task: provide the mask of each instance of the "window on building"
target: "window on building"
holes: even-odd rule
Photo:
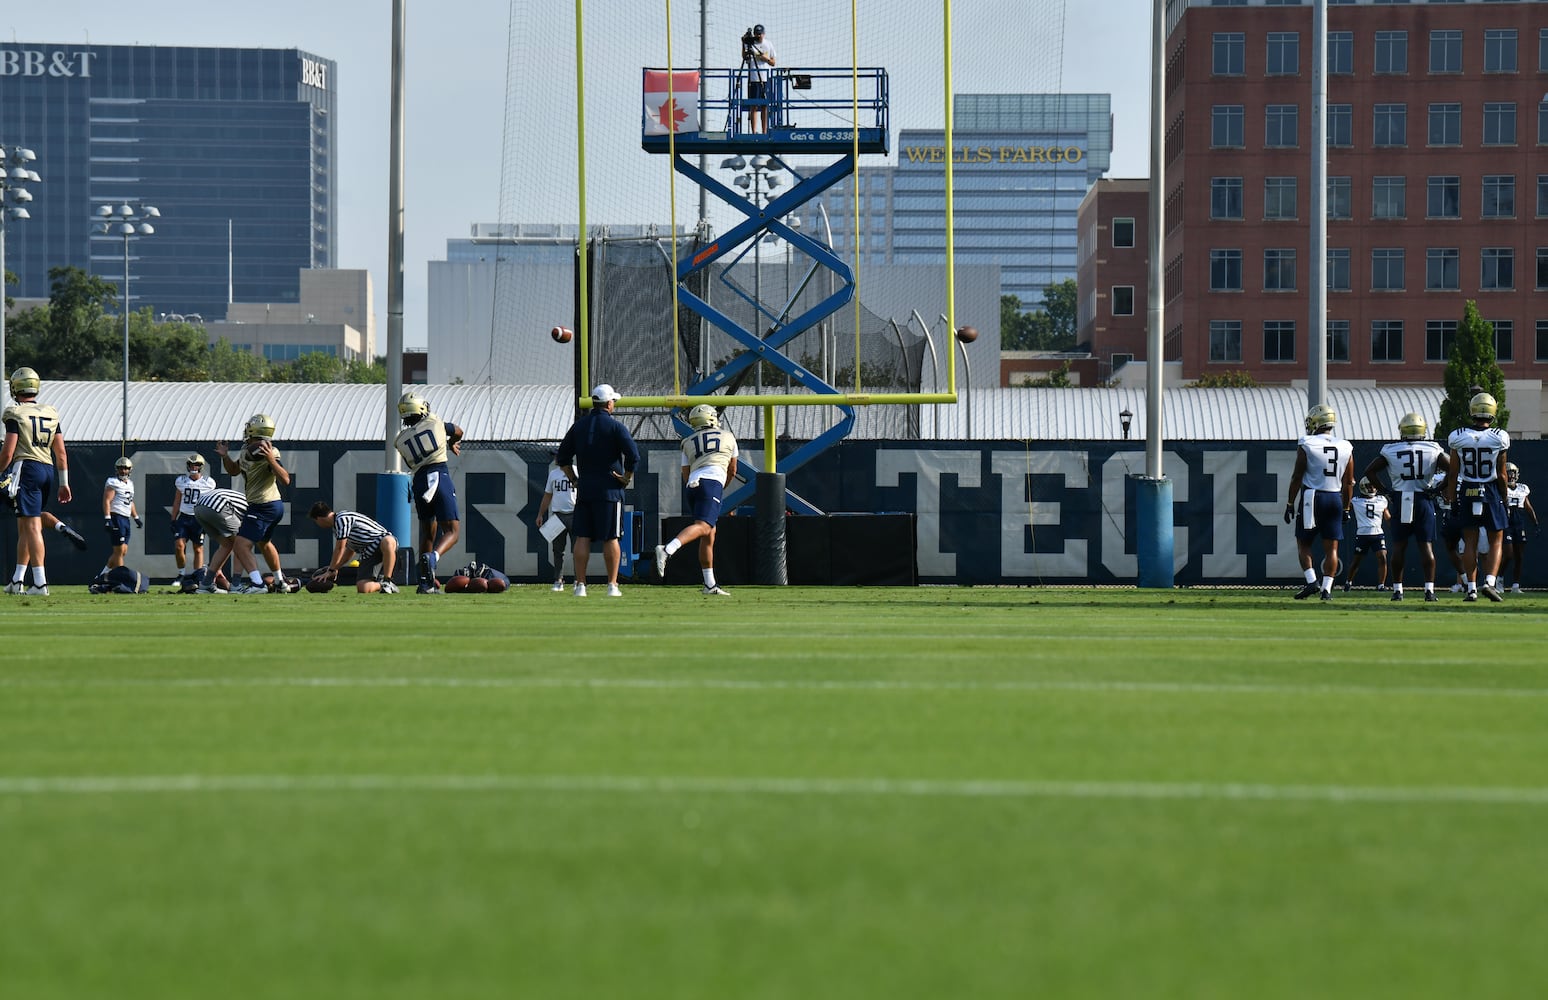
[[[1427,207],[1426,214],[1428,218],[1460,218],[1460,176],[1432,176],[1427,179]]]
[[[1540,290],[1548,290],[1548,247],[1537,247],[1536,252],[1536,272],[1535,289]]]
[[[1433,74],[1454,74],[1462,72],[1463,46],[1463,33],[1459,30],[1432,30],[1430,34],[1430,57],[1429,72]]]
[[[1212,108],[1212,148],[1243,148],[1245,144],[1244,109],[1243,105],[1217,105]]]
[[[1293,75],[1298,73],[1299,36],[1297,32],[1267,32],[1266,75]]]
[[[1263,334],[1264,338],[1263,357],[1264,362],[1295,362],[1295,321],[1272,320],[1263,322]]]
[[[1483,179],[1482,218],[1513,218],[1515,214],[1515,187],[1513,175],[1485,175]]]
[[[1548,145],[1548,99],[1538,103],[1537,114],[1537,145]]]
[[[1351,256],[1349,248],[1329,248],[1327,252],[1327,266],[1326,287],[1328,291],[1351,291]]]
[[[1375,104],[1373,109],[1374,123],[1374,145],[1381,147],[1399,147],[1406,146],[1406,105],[1399,103]]]
[[[1295,177],[1269,177],[1265,179],[1264,204],[1264,218],[1270,220],[1296,219],[1297,215],[1297,181]]]
[[[1503,363],[1513,362],[1513,320],[1492,320],[1491,323],[1494,328],[1495,352],[1497,361]]]
[[[1297,143],[1298,119],[1298,106],[1291,104],[1267,105],[1265,112],[1265,147],[1280,148],[1295,147]]]
[[[1245,34],[1240,32],[1218,32],[1213,34],[1212,59],[1212,74],[1219,76],[1240,76],[1244,74],[1245,43]]]
[[[1264,291],[1295,291],[1297,286],[1296,263],[1296,250],[1292,248],[1272,248],[1264,250]]]
[[[1211,320],[1210,328],[1209,361],[1213,363],[1241,363],[1241,322],[1237,320]]]
[[[1331,148],[1347,148],[1353,146],[1353,137],[1352,104],[1329,104],[1326,110],[1327,123],[1326,134],[1326,145]]]
[[[1327,35],[1326,51],[1327,71],[1330,75],[1349,75],[1353,73],[1353,33],[1348,31],[1330,31]]]
[[[1461,103],[1431,103],[1429,107],[1429,119],[1428,142],[1429,146],[1459,146],[1461,142]]]
[[[1406,217],[1406,178],[1401,176],[1378,176],[1373,179],[1373,207],[1372,218],[1377,219],[1401,219]]]
[[[1548,320],[1536,320],[1535,355],[1535,361],[1539,363],[1548,363]]]
[[[1510,290],[1514,288],[1514,249],[1510,247],[1486,247],[1481,250],[1481,269],[1480,290]]]
[[[1347,363],[1350,359],[1349,351],[1350,323],[1346,320],[1328,320],[1326,326],[1326,358],[1329,363],[1338,362]]]
[[[1517,73],[1517,33],[1515,29],[1485,29],[1484,34],[1484,72],[1489,73]]]
[[[1403,322],[1395,320],[1377,320],[1371,322],[1371,361],[1376,362],[1402,362],[1404,358],[1403,345]]]
[[[1548,72],[1548,28],[1539,28],[1539,38],[1537,67],[1539,72]]]
[[[1134,286],[1113,286],[1111,293],[1112,316],[1134,316]]]
[[[1242,251],[1238,249],[1212,249],[1210,253],[1211,272],[1210,277],[1210,291],[1242,291]]]
[[[1460,290],[1460,251],[1456,248],[1428,248],[1426,255],[1426,282],[1425,286],[1427,290]]]
[[[1375,74],[1405,74],[1407,70],[1407,32],[1399,29],[1394,31],[1376,31],[1375,36]]]
[[[1113,248],[1133,248],[1135,244],[1135,220],[1131,218],[1113,218],[1112,223],[1112,234]]]
[[[1540,218],[1548,217],[1548,175],[1538,175],[1537,180],[1536,216]]]
[[[1326,210],[1328,219],[1352,219],[1352,182],[1350,177],[1344,176],[1336,177],[1330,176],[1327,180]]]
[[[1238,220],[1243,218],[1242,177],[1213,177],[1211,181],[1211,219]]]
[[[1484,107],[1484,120],[1483,145],[1516,145],[1516,106],[1514,102],[1485,102]]]
[[[1401,291],[1405,289],[1404,275],[1405,251],[1401,248],[1377,248],[1372,250],[1372,280],[1371,287],[1373,291]]]
[[[1458,324],[1456,320],[1430,320],[1426,322],[1425,361],[1431,363],[1445,363],[1455,343]]]

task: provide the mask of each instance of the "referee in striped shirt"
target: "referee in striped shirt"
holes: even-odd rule
[[[339,570],[353,558],[358,558],[360,573],[355,586],[359,593],[397,593],[397,587],[392,581],[396,563],[398,544],[394,535],[379,523],[359,512],[349,511],[335,512],[326,502],[318,501],[309,509],[309,516],[318,527],[332,532],[336,541],[329,566],[315,574],[314,579],[335,581]],[[380,574],[375,579],[364,576],[364,570],[379,560],[381,564]]]

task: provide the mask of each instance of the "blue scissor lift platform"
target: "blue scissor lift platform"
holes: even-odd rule
[[[747,350],[685,391],[688,396],[708,396],[762,360],[784,371],[793,382],[820,396],[843,393],[783,354],[781,348],[853,300],[854,272],[830,247],[782,220],[856,171],[856,153],[886,153],[889,147],[888,82],[885,70],[839,68],[768,71],[765,97],[747,97],[747,67],[738,68],[702,70],[703,95],[700,100],[700,71],[644,69],[644,94],[651,95],[642,113],[642,147],[650,153],[677,153],[673,168],[745,216],[693,257],[678,263],[679,301],[744,346]],[[774,234],[838,277],[832,293],[807,311],[786,319],[753,302],[757,317],[772,324],[766,337],[744,328],[684,285],[691,276],[733,253],[727,271],[735,267],[766,232]],[[754,200],[703,171],[687,157],[713,153],[725,156],[765,154],[796,179],[790,190],[760,207]],[[796,469],[845,438],[854,424],[854,406],[835,402],[843,417],[835,426],[780,459],[781,472]],[[806,157],[832,155],[834,161],[819,169],[796,169],[779,157],[793,153]],[[725,497],[726,510],[747,501],[755,487],[749,481]],[[752,111],[762,111],[769,130],[755,133],[745,127]],[[787,492],[787,506],[802,513],[821,513],[798,496]],[[679,126],[675,136],[668,132],[668,121]],[[688,429],[681,417],[674,417],[682,430]]]

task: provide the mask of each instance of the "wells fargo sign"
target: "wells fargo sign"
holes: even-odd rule
[[[1078,147],[1040,146],[1015,147],[1007,146],[958,147],[951,150],[951,161],[957,163],[1076,163],[1084,159],[1085,151]],[[913,146],[902,148],[903,161],[909,163],[943,163],[946,158],[946,148],[942,146]]]

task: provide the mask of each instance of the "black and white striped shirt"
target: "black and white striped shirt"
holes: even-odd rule
[[[238,517],[245,516],[248,504],[245,494],[240,491],[222,488],[207,490],[198,500],[194,506],[207,508],[225,516],[234,515]]]
[[[333,532],[335,538],[344,540],[348,548],[357,553],[370,553],[378,547],[382,539],[389,533],[386,528],[360,512],[340,511],[336,513]]]

